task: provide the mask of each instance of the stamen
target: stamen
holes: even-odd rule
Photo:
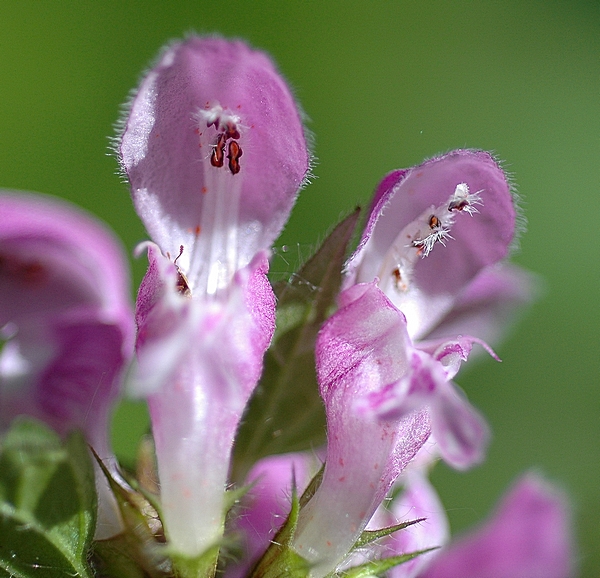
[[[238,141],[241,137],[238,125],[240,120],[238,116],[226,111],[221,105],[217,103],[211,107],[208,102],[206,108],[198,112],[196,116],[203,121],[206,121],[207,128],[213,127],[218,131],[224,131],[219,133],[215,142],[211,145],[213,149],[210,159],[212,167],[220,168],[224,166],[224,157],[226,144],[229,140],[228,155],[229,160],[228,167],[232,174],[237,174],[240,170],[239,158],[242,156],[242,150]],[[198,132],[201,137],[203,133]]]
[[[177,271],[177,275],[176,288],[179,293],[185,297],[191,297],[192,294],[189,285],[187,278],[181,270],[177,264],[177,260],[181,257],[184,249],[184,245],[180,245],[180,250],[178,256],[174,259],[173,263],[175,266]]]
[[[454,223],[456,214],[464,212],[472,215],[479,212],[474,205],[483,205],[480,195],[483,190],[471,194],[467,183],[461,183],[456,186],[454,193],[448,198],[447,202],[437,207],[433,206],[427,209],[416,219],[403,228],[386,254],[379,272],[380,284],[381,289],[386,293],[386,287],[391,284],[395,291],[401,294],[405,294],[410,290],[414,269],[419,260],[428,256],[438,242],[445,247],[447,241],[453,239],[450,232]]]
[[[465,183],[461,183],[456,186],[455,193],[451,196],[448,206],[448,212],[459,211],[464,211],[471,215],[480,212],[472,205],[482,205],[483,203],[479,194],[484,190],[480,190],[474,193],[470,193],[468,185]]]
[[[224,154],[226,143],[227,138],[225,133],[219,134],[215,145],[211,154],[210,162],[213,167],[222,167],[224,163]]]
[[[198,111],[195,116],[201,127],[206,123],[207,129],[198,131],[200,142],[200,151],[210,148],[211,153],[200,158],[203,164],[202,203],[201,222],[197,225],[200,232],[189,247],[189,268],[186,272],[189,280],[188,286],[195,294],[199,292],[214,295],[222,289],[228,286],[237,268],[239,203],[243,181],[243,166],[240,162],[243,152],[240,142],[244,136],[240,117],[219,103],[207,103],[205,108]],[[179,287],[185,290],[185,285],[177,283]]]
[[[242,156],[243,152],[237,141],[233,140],[229,143],[229,153],[228,155],[229,163],[228,163],[231,173],[235,175],[240,172],[239,158]]]

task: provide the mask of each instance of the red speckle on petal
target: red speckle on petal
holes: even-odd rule
[[[41,263],[37,262],[30,262],[22,265],[20,271],[20,280],[26,285],[31,286],[43,284],[47,278],[47,271]]]
[[[329,541],[326,541],[326,545],[329,547],[333,546],[331,545],[333,544]]]
[[[0,276],[4,276],[9,277],[16,282],[30,287],[43,285],[47,280],[47,270],[39,261],[23,261],[17,258],[5,255],[0,255]]]
[[[208,192],[208,188],[205,186],[204,185],[201,189],[201,193],[204,194],[206,194]]]
[[[343,476],[339,478],[338,479],[339,482],[344,482],[346,478],[347,477]]]
[[[374,470],[378,470],[379,468],[379,464],[377,463],[375,463],[373,467]]]
[[[343,467],[344,466],[344,462],[343,458],[340,457],[339,460],[339,465]]]

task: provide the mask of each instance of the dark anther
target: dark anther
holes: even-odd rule
[[[212,166],[217,167],[222,167],[224,163],[224,154],[227,137],[224,133],[219,133],[217,140],[212,152],[210,161]]]
[[[462,200],[450,202],[448,206],[448,211],[451,212],[455,210],[461,211],[466,207],[470,204],[469,203],[466,199],[462,199]]]
[[[237,174],[240,170],[239,158],[241,157],[243,153],[241,148],[239,144],[235,141],[231,141],[229,144],[229,152],[228,156],[229,162],[229,168],[232,174]]]
[[[429,219],[429,225],[430,229],[435,229],[440,227],[441,225],[440,219],[435,215],[431,215]]]
[[[240,134],[235,124],[231,122],[229,122],[224,126],[226,136],[227,138],[238,139],[240,138]]]

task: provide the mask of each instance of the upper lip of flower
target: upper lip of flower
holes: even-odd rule
[[[515,233],[516,211],[509,184],[503,172],[491,156],[481,151],[457,150],[433,159],[411,169],[396,171],[384,178],[376,193],[362,238],[357,249],[347,263],[346,286],[359,282],[369,282],[378,277],[380,286],[392,301],[406,315],[411,338],[418,339],[426,336],[452,307],[459,295],[482,270],[507,256]]]
[[[307,180],[310,161],[300,114],[289,90],[265,54],[250,49],[242,42],[229,42],[216,38],[192,38],[173,44],[144,79],[131,103],[129,115],[123,126],[118,152],[122,168],[129,180],[135,206],[154,242],[173,260],[177,258],[178,271],[185,277],[185,288],[193,294],[214,295],[227,288],[236,272],[247,265],[260,251],[269,249],[285,222],[299,190]]]

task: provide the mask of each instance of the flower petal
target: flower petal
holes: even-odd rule
[[[372,282],[350,288],[340,296],[341,309],[330,318],[319,333],[316,350],[318,379],[327,414],[328,439],[326,464],[321,485],[307,505],[301,510],[294,545],[296,551],[314,564],[310,575],[323,576],[340,564],[384,498],[396,478],[427,440],[430,430],[427,411],[415,412],[399,420],[381,421],[357,412],[355,400],[398,380],[408,369],[405,352],[407,337],[404,317]]]
[[[414,340],[423,337],[451,307],[461,291],[484,269],[507,256],[515,233],[516,213],[509,185],[503,172],[490,155],[481,151],[457,150],[410,169],[396,171],[385,177],[376,192],[369,219],[358,248],[347,264],[348,284],[372,281],[376,276],[388,297],[406,314],[410,335]],[[475,199],[467,215],[454,200],[459,191],[473,191]],[[431,235],[425,244],[412,231],[423,218],[428,219]]]
[[[422,472],[411,471],[405,481],[405,491],[392,503],[392,512],[398,520],[405,521],[425,518],[422,522],[408,527],[391,535],[386,544],[393,550],[394,556],[442,546],[446,544],[449,538],[449,526],[444,507],[433,487]],[[425,568],[438,553],[438,550],[419,556],[397,567],[390,571],[390,578],[414,578]]]
[[[532,274],[516,266],[504,263],[486,269],[473,280],[459,297],[450,311],[427,336],[428,341],[456,335],[476,335],[483,341],[493,345],[500,341],[520,311],[534,300],[540,291],[540,280]]]
[[[294,453],[266,457],[259,461],[249,472],[246,482],[251,486],[248,492],[241,500],[239,515],[235,518],[233,531],[241,534],[243,554],[238,564],[228,564],[225,573],[225,578],[241,578],[246,576],[260,555],[264,553],[276,533],[285,521],[290,511],[293,483],[300,496],[320,466],[320,461],[311,453]]]
[[[186,248],[178,263],[192,281],[201,276],[200,267],[219,259],[231,260],[231,273],[249,264],[255,254],[269,247],[282,229],[308,170],[309,158],[300,115],[291,93],[269,58],[238,41],[232,42],[217,38],[191,36],[185,41],[172,44],[143,79],[126,119],[119,152],[123,168],[130,180],[135,206],[151,237],[166,255],[177,256],[182,245]],[[224,159],[232,155],[231,146],[244,152],[239,158],[239,172],[233,174]],[[224,166],[214,166],[216,154]]]
[[[380,390],[371,392],[356,403],[357,408],[362,414],[376,416],[383,421],[402,418],[421,407],[428,407],[431,417],[431,430],[441,456],[451,466],[458,469],[466,469],[484,460],[489,438],[489,431],[485,420],[469,402],[456,385],[451,382],[442,363],[423,351],[414,349],[409,353],[410,364],[406,374],[396,382],[388,385]]]
[[[564,498],[553,488],[538,477],[531,474],[522,478],[504,498],[493,518],[477,530],[452,543],[435,558],[430,567],[421,574],[421,578],[566,578],[572,574],[572,551],[567,510]]]
[[[137,393],[148,396],[160,479],[163,517],[169,542],[182,554],[197,556],[217,542],[222,533],[225,513],[224,495],[233,441],[244,409],[261,373],[263,356],[274,331],[274,296],[266,278],[268,264],[265,253],[259,254],[248,267],[237,273],[226,299],[204,298],[186,298],[176,292],[174,267],[166,258],[150,252],[154,255],[139,303],[140,341],[138,349]],[[147,386],[153,369],[159,370],[162,360],[167,368]],[[150,286],[151,281],[159,284],[155,291]]]
[[[451,382],[446,382],[439,390],[435,400],[431,407],[432,433],[437,443],[441,456],[448,464],[457,469],[464,470],[482,462],[485,457],[490,435],[488,426],[484,418],[469,402],[456,385]]]
[[[0,430],[17,415],[26,414],[44,421],[63,435],[73,429],[81,429],[98,455],[117,476],[115,461],[109,448],[108,436],[110,412],[120,390],[122,369],[132,352],[133,318],[128,298],[129,277],[124,256],[119,243],[104,226],[70,205],[41,196],[0,191],[0,329],[7,340],[0,354]],[[106,538],[121,530],[121,522],[104,476],[96,465],[99,505],[97,539]]]

